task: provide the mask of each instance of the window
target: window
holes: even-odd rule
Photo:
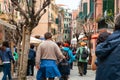
[[[108,11],[112,11],[113,15],[114,13],[114,0],[103,0],[103,13],[107,10]]]

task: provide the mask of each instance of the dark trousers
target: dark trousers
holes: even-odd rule
[[[88,63],[86,63],[88,62],[84,63],[84,69],[83,74],[86,75],[87,73],[87,67]]]
[[[34,70],[35,60],[28,60],[27,73],[27,77],[29,75],[33,76],[34,74]]]
[[[11,73],[11,63],[6,63],[4,64],[3,65],[3,75],[4,73],[2,80],[7,80],[7,76],[8,76],[8,79],[11,80],[12,80]]]
[[[74,62],[70,63],[70,69],[73,69],[73,63]]]
[[[79,73],[82,77],[83,73],[85,76],[87,72],[87,62],[78,62],[78,67]]]
[[[68,80],[68,75],[63,75],[65,76],[63,76],[58,80]]]

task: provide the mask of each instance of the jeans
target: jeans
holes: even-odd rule
[[[3,64],[3,75],[4,73],[2,80],[7,80],[7,75],[9,79],[10,80],[12,80],[11,73],[11,63],[7,63]]]

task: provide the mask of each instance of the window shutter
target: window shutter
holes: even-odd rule
[[[90,0],[90,12],[94,12],[94,0]]]
[[[87,15],[87,3],[84,3],[83,6],[83,13],[86,17]]]

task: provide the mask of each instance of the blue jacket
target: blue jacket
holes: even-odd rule
[[[36,52],[32,49],[29,50],[28,59],[31,60],[35,60],[36,54]]]
[[[12,59],[14,62],[14,59],[12,55],[12,53],[10,49],[11,48],[6,48],[6,50],[5,51],[1,51],[1,57],[3,62],[11,62]]]
[[[63,47],[63,50],[68,52],[69,60],[68,62],[70,63],[74,61],[75,61],[75,57],[72,52],[72,50],[68,47]]]
[[[120,80],[120,30],[118,30],[116,31],[108,37],[108,39],[102,43],[99,44],[96,48],[96,55],[98,59],[98,65],[96,75],[96,80]]]

